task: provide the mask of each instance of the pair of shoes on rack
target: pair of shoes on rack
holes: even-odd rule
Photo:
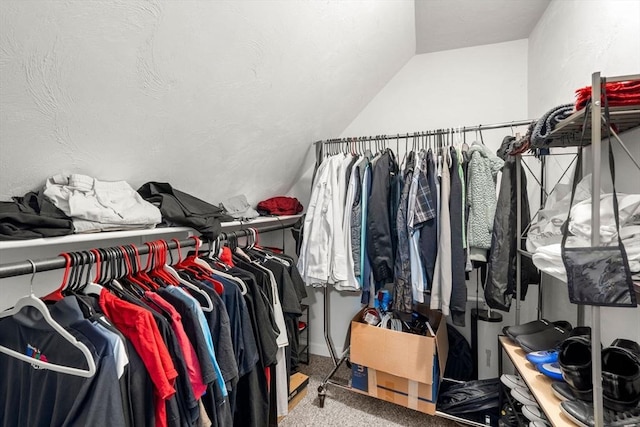
[[[558,352],[554,350],[543,350],[529,353],[526,356],[527,360],[536,366],[537,370],[552,379],[559,381],[564,381],[560,366],[557,361],[558,359]]]
[[[557,381],[564,381],[561,368],[558,362],[551,363],[544,363],[536,365],[536,367],[541,373],[550,378]]]
[[[557,350],[543,350],[541,351],[537,351],[526,354],[526,359],[534,365],[536,366],[542,364],[555,363],[558,359],[558,354]]]
[[[510,393],[513,398],[518,402],[524,406],[528,405],[530,406],[534,406],[538,407],[539,406],[536,400],[527,387],[518,387],[511,389]]]
[[[503,333],[508,337],[519,345],[525,352],[529,353],[538,351],[551,350],[555,349],[559,343],[568,337],[572,327],[569,322],[563,321],[549,322],[548,320],[542,319],[515,326],[510,326],[503,328]]]
[[[636,407],[640,401],[640,345],[634,341],[623,339],[615,339],[611,346],[602,350],[602,378],[604,406],[612,410],[622,412]],[[563,377],[576,397],[582,400],[590,401],[592,397],[592,369],[591,340],[589,328],[582,328],[584,333],[575,335],[562,342],[559,349],[558,361],[561,368]]]
[[[575,394],[569,384],[563,381],[557,381],[552,383],[552,390],[555,396],[561,401],[572,400],[580,399],[580,397]],[[589,402],[593,399],[590,393],[587,397]]]
[[[576,424],[583,427],[591,427],[595,426],[593,404],[580,400],[571,400],[561,402],[561,411]],[[636,427],[640,426],[640,405],[634,408],[626,411],[616,411],[605,408],[603,413],[604,425],[608,427]]]
[[[535,422],[540,423],[547,426],[549,425],[548,419],[540,408],[539,406],[525,405],[522,410],[523,415],[531,422]]]

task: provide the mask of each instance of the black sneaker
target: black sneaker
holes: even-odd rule
[[[595,427],[593,404],[578,400],[561,402],[561,411],[576,424],[583,427]],[[624,412],[616,412],[605,408],[603,416],[604,420],[604,425],[608,427],[636,427],[640,426],[640,407],[636,407],[635,409]]]

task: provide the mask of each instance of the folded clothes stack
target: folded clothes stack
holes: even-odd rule
[[[630,81],[626,82],[618,82],[606,83],[605,90],[609,106],[613,107],[617,106],[638,105],[640,104],[640,81]],[[591,86],[576,89],[576,101],[575,106],[576,110],[580,110],[584,108],[591,98],[592,90]],[[601,101],[604,106],[604,92],[601,97]]]
[[[544,206],[537,214],[532,222],[527,235],[526,246],[527,250],[533,253],[532,259],[535,266],[543,272],[565,279],[566,273],[561,254],[561,246],[562,234],[570,203],[571,193],[569,184],[558,184]],[[630,270],[637,289],[640,291],[640,194],[619,194],[616,195],[619,207],[618,219],[620,227],[620,236],[627,255]],[[566,247],[591,247],[591,217],[592,201],[589,181],[591,176],[587,175],[577,185],[568,228],[569,235],[567,239]],[[614,246],[618,244],[615,219],[612,200],[613,193],[600,193],[600,241],[602,246]]]
[[[58,174],[47,179],[44,189],[44,196],[59,209],[72,219],[75,233],[80,233],[147,228],[153,228],[162,221],[160,210],[146,201],[125,181],[101,181],[95,178],[80,174]]]

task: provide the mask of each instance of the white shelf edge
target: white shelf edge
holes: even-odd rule
[[[195,235],[199,233],[194,229],[189,227],[158,227],[151,229],[143,229],[76,234],[56,237],[7,241],[0,242],[0,251],[14,249],[82,243],[95,242],[106,240],[129,238],[157,236],[171,234],[182,234]],[[251,221],[233,221],[221,223],[222,231],[236,231],[244,228],[283,224],[284,225],[290,225],[296,222],[303,215],[299,214],[274,217],[259,217]]]
[[[0,242],[0,250],[60,245],[117,239],[153,236],[169,234],[188,233],[193,234],[195,230],[188,227],[159,227],[157,228],[102,232],[78,234],[74,234],[63,236],[34,239],[30,239]]]

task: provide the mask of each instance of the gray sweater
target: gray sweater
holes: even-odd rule
[[[469,153],[467,202],[469,206],[468,230],[470,254],[471,260],[487,261],[487,252],[491,245],[491,237],[497,201],[496,190],[496,180],[497,174],[502,168],[504,161],[491,152],[484,144],[475,141],[469,149]]]

